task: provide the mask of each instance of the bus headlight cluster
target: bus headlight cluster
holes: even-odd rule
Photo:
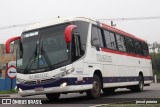
[[[16,81],[17,84],[24,83],[25,81],[25,80],[17,78]]]

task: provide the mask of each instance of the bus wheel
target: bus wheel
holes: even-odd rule
[[[100,96],[101,92],[101,82],[99,77],[97,77],[99,76],[95,74],[93,77],[93,88],[92,89],[87,91],[86,93],[89,98],[98,98]]]
[[[142,92],[143,91],[144,83],[143,76],[141,75],[139,75],[139,84],[135,86],[132,86],[130,90],[133,92]]]
[[[46,94],[46,97],[50,100],[58,100],[60,96],[60,93],[48,93],[50,94]]]
[[[115,89],[116,88],[104,88],[101,90],[105,93],[103,94],[110,94],[114,93]]]

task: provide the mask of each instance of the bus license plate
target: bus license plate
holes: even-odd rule
[[[44,88],[42,87],[39,87],[35,88],[35,91],[44,91]]]

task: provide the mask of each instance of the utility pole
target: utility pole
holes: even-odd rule
[[[155,73],[154,77],[155,81],[154,79],[155,83],[157,83],[157,78],[156,74],[157,72],[157,68],[156,64],[157,64],[155,53],[156,53],[155,50],[155,44],[153,42],[153,48],[152,46],[153,51],[154,63],[154,75]]]
[[[157,69],[156,64],[156,57],[155,52],[156,54],[155,49],[155,44],[153,42],[153,48],[152,46],[153,52],[154,61],[155,65],[154,63],[155,72],[156,74],[156,67]]]

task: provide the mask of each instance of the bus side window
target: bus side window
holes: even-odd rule
[[[110,31],[110,41],[111,39],[110,44],[112,48],[112,49],[117,50],[116,42],[114,33],[111,33]]]
[[[125,37],[126,42],[127,50],[129,53],[135,53],[135,47],[133,39],[129,38],[130,37]]]
[[[144,54],[142,54],[142,50],[141,43],[139,41],[135,40],[135,46],[136,48],[135,49],[137,54],[142,55]]]
[[[149,54],[148,46],[147,43],[141,42],[143,55],[146,56],[150,55]]]
[[[102,35],[101,34],[101,29],[98,28],[94,26],[92,26],[92,31],[91,35],[92,33],[91,41],[91,45],[97,47],[103,47]]]
[[[120,51],[126,52],[125,40],[124,37],[118,34],[116,34],[116,39],[119,52]]]
[[[102,29],[99,29],[98,27],[98,36],[99,34],[100,43],[101,47],[104,47],[104,43],[102,33]]]
[[[117,50],[116,41],[114,33],[110,32],[106,30],[104,30],[104,34],[105,38],[106,47],[110,49]]]
[[[81,43],[80,36],[78,32],[74,33],[73,32],[72,41],[72,60],[74,61],[80,58],[84,53],[81,47]]]

